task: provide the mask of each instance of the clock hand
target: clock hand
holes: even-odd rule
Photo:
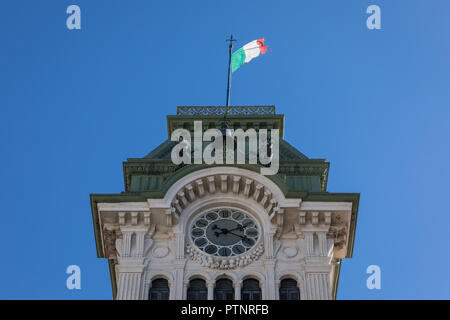
[[[244,240],[250,239],[248,237],[244,235],[242,236],[238,234],[232,232],[228,232],[231,234],[239,237],[243,239]]]
[[[215,230],[219,229],[215,223],[212,227],[212,230]],[[217,236],[215,237],[220,237],[218,236],[222,233],[217,231],[216,231],[213,233]]]
[[[217,236],[215,237],[219,237],[220,234],[226,234],[230,231],[229,230],[225,228],[221,228],[217,227],[217,225],[215,224],[212,226],[212,230],[216,230],[219,229],[220,231],[221,232],[216,231],[213,233]]]
[[[253,223],[251,222],[248,223],[244,225],[241,225],[233,229],[227,231],[230,231],[228,232],[236,230],[241,230],[247,227],[251,224]]]
[[[250,222],[244,225],[241,225],[233,229],[228,230],[228,229],[224,228],[220,228],[215,224],[212,226],[212,230],[216,230],[218,229],[221,231],[215,231],[214,233],[218,238],[221,234],[225,234],[229,233],[239,237],[245,240],[249,239],[248,237],[244,235],[242,236],[232,232],[233,231],[238,230],[242,230],[252,224],[252,222]]]

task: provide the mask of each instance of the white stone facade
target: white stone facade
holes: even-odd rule
[[[115,299],[148,299],[150,287],[154,279],[161,278],[168,280],[170,291],[169,299],[186,299],[189,281],[194,278],[205,279],[208,290],[208,299],[213,299],[215,282],[221,278],[229,278],[233,283],[235,299],[240,300],[242,282],[248,278],[258,279],[263,299],[279,299],[279,285],[282,280],[288,278],[296,280],[302,300],[332,299],[340,260],[346,257],[352,216],[352,202],[332,202],[304,201],[285,197],[282,191],[272,180],[255,172],[241,168],[220,166],[196,171],[183,177],[171,186],[162,199],[149,199],[145,202],[97,203],[102,255],[115,262],[114,274],[117,287]],[[241,256],[224,259],[215,257],[214,262],[194,247],[186,230],[193,218],[209,209],[222,207],[238,209],[253,216],[261,226],[261,235],[255,248]]]

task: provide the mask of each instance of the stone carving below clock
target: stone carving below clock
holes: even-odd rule
[[[166,246],[156,246],[152,251],[152,255],[157,258],[163,258],[167,256],[169,252],[169,248]]]
[[[298,252],[298,249],[295,247],[290,247],[288,246],[283,248],[283,254],[288,258],[292,258],[296,256]]]
[[[217,269],[233,269],[239,267],[243,267],[257,260],[261,257],[264,252],[264,248],[263,244],[260,244],[247,253],[239,256],[227,257],[218,257],[204,254],[195,248],[189,245],[186,246],[186,251],[191,260],[198,263],[202,266]]]

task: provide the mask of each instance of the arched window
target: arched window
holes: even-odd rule
[[[205,280],[201,279],[192,279],[194,280],[190,280],[189,285],[187,292],[187,300],[207,300],[207,289]]]
[[[285,279],[281,281],[279,290],[280,300],[300,300],[300,293],[299,289],[297,285],[297,281],[293,279]]]
[[[216,281],[216,283],[214,293],[214,299],[217,300],[234,300],[234,290],[232,281],[228,279],[220,279]]]
[[[243,281],[243,284],[241,292],[241,300],[261,300],[262,298],[261,289],[259,285],[259,281],[255,279],[247,279]]]
[[[169,300],[169,288],[167,279],[159,278],[152,281],[150,290],[149,295],[149,299],[152,300]]]

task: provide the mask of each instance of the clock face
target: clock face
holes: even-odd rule
[[[190,234],[192,241],[199,249],[208,254],[221,257],[236,256],[244,253],[251,249],[257,242],[260,234],[260,231],[257,223],[251,216],[238,210],[232,209],[214,209],[199,216],[193,223],[190,230]]]

